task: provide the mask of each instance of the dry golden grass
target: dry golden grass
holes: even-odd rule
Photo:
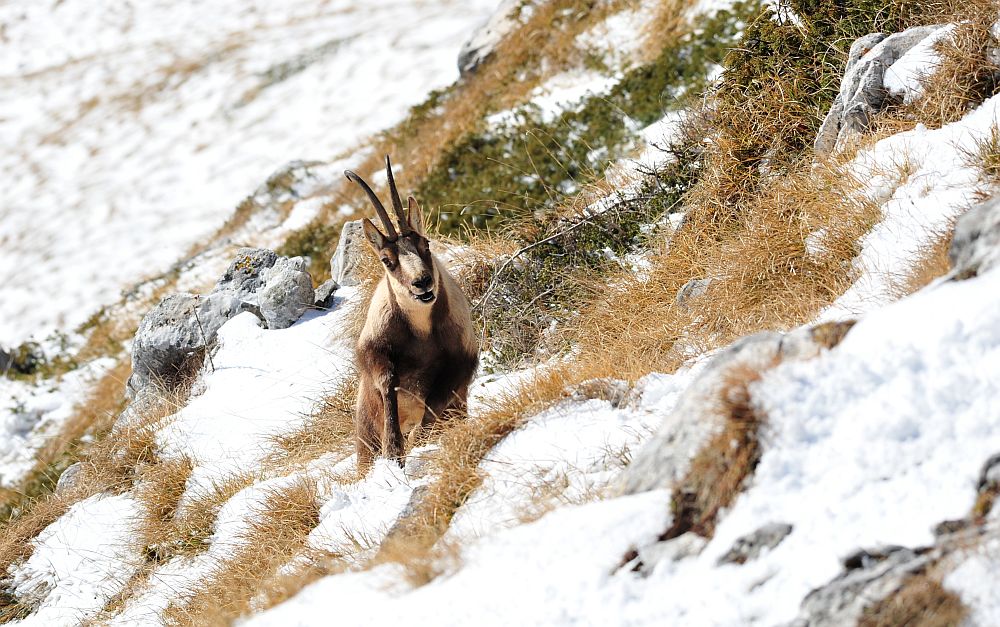
[[[277,452],[268,460],[268,464],[276,468],[285,469],[303,465],[328,453],[337,453],[346,456],[353,452],[355,440],[354,419],[354,407],[358,383],[356,375],[352,374],[347,376],[335,390],[326,396],[319,408],[318,407],[299,430],[274,437]]]
[[[910,578],[898,591],[871,607],[867,608],[859,622],[859,627],[958,627],[969,612],[958,595],[945,589],[940,582],[926,574],[921,574]]]
[[[90,400],[75,417],[69,428],[80,430],[75,440],[66,439],[64,446],[76,442],[82,434],[95,430],[104,431],[96,442],[73,454],[79,455],[79,466],[71,482],[63,490],[46,494],[21,505],[19,514],[6,523],[0,536],[0,571],[6,572],[9,567],[29,557],[34,547],[31,541],[50,524],[68,511],[73,504],[95,495],[107,492],[122,492],[133,487],[141,471],[155,461],[155,444],[153,438],[156,428],[164,418],[176,409],[176,400],[164,399],[160,402],[152,402],[127,425],[111,430],[109,424],[113,419],[114,414],[105,415],[109,408],[118,404],[111,383],[101,382],[95,389]],[[16,617],[22,609],[16,601],[11,598],[5,607],[0,601],[0,622]],[[92,421],[88,424],[84,422],[88,415]]]
[[[186,489],[188,479],[193,471],[193,462],[187,458],[160,460],[142,471],[135,493],[137,500],[142,504],[144,515],[141,521],[139,534],[148,559],[155,563],[163,561],[173,552],[174,545],[183,538],[184,534],[180,533],[175,518],[179,502]]]
[[[793,171],[773,179],[753,192],[739,190],[736,202],[721,203],[718,188],[730,185],[727,173],[712,170],[688,198],[686,220],[652,258],[648,276],[637,277],[628,272],[614,281],[620,289],[596,291],[594,300],[573,324],[572,334],[580,348],[580,359],[598,368],[597,376],[613,376],[633,380],[651,371],[671,371],[690,356],[726,344],[743,335],[765,329],[787,329],[806,323],[854,282],[851,263],[858,251],[858,240],[879,218],[879,209],[859,193],[860,185],[832,164],[814,166],[802,164]],[[705,294],[681,306],[674,300],[678,290],[691,279],[712,278]],[[812,235],[812,250],[806,245]]]
[[[319,508],[316,483],[303,479],[286,487],[274,490],[266,499],[263,508],[251,523],[249,529],[241,539],[244,543],[208,577],[183,605],[171,605],[165,613],[164,619],[171,625],[227,625],[250,611],[252,600],[262,592],[264,583],[274,579],[280,568],[306,549],[307,535],[319,523]]]
[[[376,556],[367,564],[369,568],[388,563],[400,565],[402,578],[410,585],[415,588],[425,585],[441,576],[457,571],[461,565],[461,557],[460,546],[454,542],[446,542],[443,538],[421,537],[404,539],[390,537],[381,546]]]
[[[909,295],[928,285],[936,279],[948,273],[951,269],[949,254],[954,229],[948,228],[945,232],[938,234],[927,248],[920,253],[907,273],[895,282],[895,294],[899,298]]]
[[[644,26],[641,33],[644,43],[644,60],[649,61],[656,57],[665,46],[672,43],[686,32],[689,25],[685,14],[691,8],[693,3],[688,0],[660,0],[657,5],[652,19]]]
[[[83,623],[83,627],[96,627],[105,625],[114,617],[124,610],[130,601],[142,593],[146,588],[158,564],[146,561],[115,595],[109,598],[98,614]]]
[[[1000,9],[1000,3],[995,0],[940,0],[933,2],[936,21],[956,23],[956,28],[951,37],[943,38],[936,47],[942,59],[938,68],[924,82],[924,94],[912,107],[916,119],[933,128],[939,127],[957,120],[984,100],[996,93],[999,86],[997,77],[1000,67],[991,60],[989,52],[996,45],[990,31]]]
[[[568,473],[561,472],[553,477],[549,476],[535,478],[531,486],[531,494],[529,500],[523,505],[518,508],[517,519],[520,524],[527,524],[539,520],[547,514],[559,508],[586,504],[598,501],[606,497],[610,492],[606,489],[600,489],[589,487],[583,492],[569,494],[571,485]],[[629,451],[609,451],[609,455],[629,455]],[[608,469],[614,468],[615,464],[608,463]],[[623,467],[627,464],[620,464],[619,467]]]
[[[995,123],[991,128],[988,136],[976,142],[976,149],[967,157],[973,166],[980,169],[986,182],[993,186],[1000,185],[1000,128]]]
[[[255,611],[263,611],[279,604],[291,598],[305,587],[324,577],[345,571],[345,563],[336,556],[307,547],[296,559],[293,563],[284,566],[261,585],[261,589],[251,603]]]
[[[204,551],[208,546],[208,542],[214,531],[217,518],[222,506],[237,493],[262,479],[261,475],[245,472],[214,481],[208,489],[194,492],[183,508],[174,511],[173,517],[162,526],[151,526],[150,531],[160,533],[147,537],[148,546],[157,546],[160,552],[150,557],[162,560],[175,555],[191,555]]]
[[[732,369],[727,375],[720,394],[718,411],[724,420],[722,430],[710,440],[695,456],[686,475],[675,488],[672,501],[673,521],[671,528],[666,531],[661,539],[670,539],[691,531],[705,537],[713,536],[718,513],[735,500],[747,478],[752,475],[761,455],[759,431],[766,418],[754,404],[749,387],[761,378],[764,370],[745,366]],[[776,366],[776,361],[767,367]]]

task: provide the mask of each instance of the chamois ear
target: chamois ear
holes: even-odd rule
[[[372,247],[376,252],[380,252],[387,244],[387,237],[381,233],[377,227],[367,218],[363,218],[363,228],[366,238]]]
[[[411,229],[422,235],[424,234],[423,221],[423,215],[422,210],[413,196],[408,196],[408,223]]]

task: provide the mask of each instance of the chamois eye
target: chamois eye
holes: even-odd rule
[[[384,266],[387,268],[391,269],[392,267],[392,262],[390,259],[386,258],[382,258],[381,260]]]

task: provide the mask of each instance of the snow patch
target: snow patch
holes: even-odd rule
[[[882,208],[883,218],[862,241],[862,252],[855,261],[855,270],[861,278],[821,315],[822,321],[855,316],[891,302],[896,296],[896,287],[911,267],[914,259],[938,237],[949,230],[954,219],[975,203],[978,195],[986,189],[981,173],[970,156],[976,154],[977,142],[989,137],[991,131],[1000,121],[1000,96],[995,96],[959,121],[934,130],[921,126],[913,130],[891,136],[862,151],[848,166],[850,173],[865,186],[868,197]]]
[[[68,512],[44,530],[32,542],[34,550],[30,558],[22,565],[13,568],[11,574],[14,592],[19,599],[37,599],[41,603],[31,616],[17,624],[46,626],[77,625],[100,610],[108,600],[118,592],[139,569],[144,561],[141,549],[136,543],[141,506],[129,496],[96,495],[73,505]]]

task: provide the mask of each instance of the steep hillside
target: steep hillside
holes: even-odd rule
[[[147,5],[128,15],[75,3],[2,9],[9,74],[28,86],[0,125],[24,154],[1,164],[19,182],[0,206],[10,276],[3,289],[2,365],[0,471],[0,622],[31,625],[260,625],[371,624],[996,625],[1000,568],[1000,301],[1000,6],[997,2],[608,0],[539,0],[462,5],[423,2],[249,7],[215,3],[181,21],[178,5]],[[361,474],[354,453],[353,404],[359,381],[351,353],[380,270],[355,220],[372,212],[362,192],[341,176],[347,166],[386,191],[385,153],[392,154],[398,183],[427,207],[438,253],[469,297],[483,350],[466,420],[451,421],[408,446],[404,469],[382,458]],[[63,254],[55,238],[64,223],[86,253]],[[31,291],[71,283],[43,310]],[[52,327],[64,332],[36,344],[24,338]],[[87,99],[85,86],[122,93]],[[33,37],[66,45],[31,49]],[[49,116],[31,98],[58,104]]]

